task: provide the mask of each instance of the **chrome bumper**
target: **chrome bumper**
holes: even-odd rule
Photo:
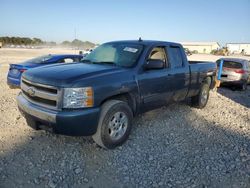
[[[23,93],[19,93],[19,95],[17,97],[17,103],[20,110],[27,113],[28,114],[37,118],[41,120],[48,121],[46,122],[56,123],[56,118],[57,112],[55,111],[45,109],[40,107],[36,105],[31,103],[24,98],[22,94]]]
[[[100,107],[85,109],[84,111],[83,109],[66,111],[57,111],[39,106],[30,102],[20,93],[17,97],[17,101],[19,109],[25,118],[31,118],[34,122],[34,126],[28,123],[29,126],[35,129],[45,129],[44,126],[47,127],[54,132],[58,134],[68,135],[73,136],[89,136],[95,134],[98,126],[100,111]]]

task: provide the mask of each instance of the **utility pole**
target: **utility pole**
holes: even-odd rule
[[[74,29],[74,38],[76,41],[76,26]],[[75,45],[74,49],[75,47],[75,55],[76,53],[76,49],[77,47]]]

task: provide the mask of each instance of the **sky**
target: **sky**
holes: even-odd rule
[[[75,37],[81,40],[99,43],[116,40],[137,39],[140,37],[144,39],[182,42],[197,41],[205,42],[208,41],[215,41],[223,44],[231,42],[250,42],[250,0],[179,0],[175,1],[171,0],[74,0],[0,0],[0,36],[37,37],[47,41],[52,41],[61,42],[65,40],[72,41]]]

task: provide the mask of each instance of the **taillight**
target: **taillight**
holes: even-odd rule
[[[20,69],[19,71],[22,73],[28,69]]]
[[[245,70],[241,69],[237,69],[239,70],[235,70],[235,73],[244,74],[245,72]]]

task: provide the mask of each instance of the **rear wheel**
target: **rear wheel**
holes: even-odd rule
[[[201,86],[201,88],[198,95],[195,96],[191,98],[191,102],[192,106],[197,107],[195,108],[199,108],[201,109],[205,107],[208,101],[209,97],[209,85],[207,83],[203,83]]]
[[[101,110],[101,113],[98,125],[97,132],[92,137],[95,142],[101,147],[111,149],[123,144],[128,138],[129,135],[132,127],[131,123],[133,115],[131,110],[127,103],[117,100],[111,100],[104,103]]]
[[[241,90],[245,91],[247,88],[247,82],[245,82],[240,86]]]

